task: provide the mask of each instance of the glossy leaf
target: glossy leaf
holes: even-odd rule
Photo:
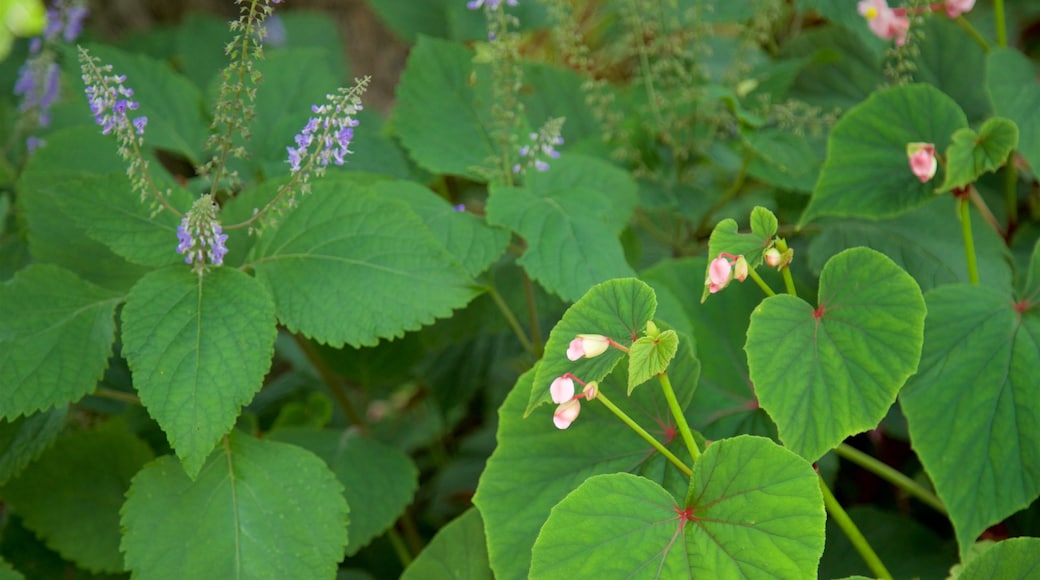
[[[395,338],[444,316],[466,304],[478,293],[466,271],[439,245],[418,216],[402,202],[387,198],[346,177],[315,182],[313,192],[301,200],[298,207],[285,217],[276,230],[267,232],[254,246],[255,258],[250,265],[274,297],[279,321],[291,331],[337,347],[347,344],[352,346],[375,345],[380,338]]]
[[[633,276],[634,272],[627,262],[618,237],[627,224],[635,207],[637,186],[630,176],[604,161],[576,155],[568,155],[553,161],[551,169],[546,172],[531,171],[527,176],[523,187],[492,187],[487,207],[488,223],[509,228],[525,239],[527,247],[518,262],[532,278],[536,279],[548,290],[569,301],[577,300],[592,286],[608,279]]]
[[[1040,88],[1032,62],[1017,50],[1005,48],[995,48],[988,52],[986,64],[985,86],[993,106],[994,113],[1011,120],[1018,127],[1019,133],[1018,151],[1034,169],[1040,167],[1040,120],[1035,113],[1040,107]]]
[[[201,277],[184,264],[148,274],[131,290],[122,313],[123,351],[133,373],[134,384],[143,404],[163,429],[190,477],[195,476],[219,439],[231,429],[241,409],[260,388],[270,366],[276,332],[273,302],[263,286],[243,272],[225,267],[211,268]]]
[[[94,390],[108,363],[115,334],[114,312],[121,299],[119,295],[84,281],[68,271],[49,265],[32,265],[17,273],[13,279],[0,286],[0,386],[0,418],[11,419],[75,401]]]
[[[479,512],[474,508],[470,508],[460,516],[442,528],[405,571],[400,580],[424,580],[432,578],[447,580],[490,580],[494,578],[489,565],[483,524]]]
[[[609,281],[595,286],[565,312],[562,318],[553,329],[545,346],[545,353],[534,377],[534,384],[538,387],[531,391],[524,417],[528,416],[540,405],[551,401],[549,386],[555,378],[569,372],[576,375],[585,382],[599,381],[606,377],[625,355],[619,350],[610,347],[600,356],[570,361],[566,355],[569,344],[580,334],[601,334],[623,345],[629,344],[636,340],[654,314],[657,304],[653,291],[644,282],[631,278]]]
[[[946,151],[946,165],[947,169],[944,182],[938,191],[945,192],[974,182],[984,173],[996,171],[1006,163],[1008,156],[1018,144],[1018,130],[1014,123],[1006,119],[993,117],[984,122],[977,133],[968,127],[954,132],[951,144]]]
[[[778,425],[780,438],[788,448],[813,462],[850,435],[874,428],[884,417],[904,382],[917,368],[923,336],[925,307],[921,292],[913,279],[887,257],[871,249],[857,248],[837,254],[825,265],[820,280],[819,305],[816,309],[796,296],[778,295],[765,299],[752,314],[745,345],[751,378],[760,403]]]
[[[131,479],[154,455],[146,444],[128,431],[121,421],[111,421],[98,429],[72,433],[60,439],[36,462],[0,490],[0,495],[13,511],[21,516],[26,527],[30,529],[51,548],[83,568],[97,572],[123,572],[123,558],[119,551],[120,535],[119,510]]]
[[[828,155],[811,201],[801,219],[801,226],[823,216],[857,217],[875,219],[894,216],[922,205],[934,198],[932,183],[923,183],[911,172],[906,152],[906,144],[916,142],[933,143],[938,151],[945,151],[955,131],[968,127],[965,114],[952,99],[931,86],[917,84],[899,86],[878,92],[846,113],[831,131],[828,146]],[[919,111],[929,111],[926,116]]]
[[[194,480],[190,479],[172,456],[164,456],[148,465],[134,477],[120,516],[125,531],[121,546],[128,567],[136,576],[182,578],[246,578],[333,577],[347,542],[348,506],[342,496],[342,487],[321,459],[295,446],[252,438],[234,431],[212,455]]]
[[[8,421],[0,420],[0,472],[0,485],[17,474],[27,465],[47,449],[55,440],[63,428],[68,412],[68,407],[63,406]]]
[[[393,524],[411,502],[418,486],[418,470],[409,457],[396,449],[360,435],[354,431],[339,431],[298,428],[288,428],[272,432],[267,439],[296,445],[310,451],[323,459],[343,485],[345,499],[351,510],[347,555],[352,556]]]
[[[823,550],[825,517],[818,478],[810,464],[767,439],[744,436],[712,443],[695,465],[686,501],[681,503],[653,481],[623,472],[591,477],[554,507],[533,548],[531,578],[604,575],[611,577],[698,578],[703,577],[808,577],[814,575]]]

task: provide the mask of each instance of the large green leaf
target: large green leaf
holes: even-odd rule
[[[882,73],[883,49],[869,31],[862,35],[851,34],[847,28],[839,26],[829,26],[805,31],[792,41],[787,50],[788,57],[811,57],[811,61],[797,76],[790,92],[790,97],[822,107],[828,112],[835,109],[848,110],[859,104],[886,81]],[[847,7],[840,7],[827,0],[821,0],[826,4],[833,5],[833,9],[847,15],[855,12]]]
[[[923,38],[919,37],[913,43],[918,55],[912,59],[914,67],[912,74],[914,81],[934,86],[957,102],[964,111],[970,124],[976,125],[991,114],[991,108],[984,84],[979,81],[985,75],[987,51],[976,42],[965,42],[965,30],[954,20],[943,18],[925,18],[919,25]],[[857,12],[855,16],[865,21]],[[855,11],[838,8],[847,12]]]
[[[1040,494],[1040,442],[1035,435],[1040,429],[1040,402],[1036,371],[1040,366],[1040,319],[1036,288],[1017,303],[1008,291],[970,285],[947,285],[926,293],[928,312],[919,373],[908,383],[900,398],[909,426],[911,443],[950,514],[962,555],[985,529],[1033,502]],[[1036,253],[1031,271],[1037,272]]]
[[[474,500],[483,518],[491,564],[497,578],[526,578],[530,562],[531,547],[552,506],[592,475],[624,471],[643,475],[660,484],[677,498],[685,497],[689,481],[683,473],[673,466],[597,401],[583,402],[580,415],[566,431],[557,430],[552,423],[552,409],[539,409],[526,419],[523,415],[536,371],[532,370],[522,376],[499,410],[498,444],[481,477]],[[642,387],[626,398],[627,371],[620,367],[618,372],[600,383],[600,391],[683,460],[689,461],[660,388]],[[699,367],[687,341],[680,341],[680,350],[669,375],[682,408],[688,405],[699,376]]]
[[[975,182],[983,173],[994,172],[1005,164],[1009,155],[1018,144],[1018,129],[1012,121],[998,117],[993,117],[986,120],[977,132],[969,128],[960,129],[953,134],[951,145],[946,152],[946,172],[944,182],[938,191],[945,192]]]
[[[474,88],[471,83],[473,53],[459,44],[421,36],[410,52],[407,64],[397,88],[397,104],[393,123],[402,143],[419,165],[432,172],[465,176],[476,179],[483,178],[480,169],[495,153],[490,136],[481,122],[481,112],[476,109]]]
[[[537,406],[551,401],[549,386],[555,378],[569,372],[575,374],[584,381],[599,381],[608,375],[624,355],[620,350],[609,348],[600,356],[569,361],[566,354],[569,344],[580,334],[597,334],[605,336],[623,345],[631,344],[645,328],[646,322],[652,319],[657,305],[653,290],[643,282],[633,278],[607,281],[594,287],[566,311],[561,319],[551,332],[545,346],[545,353],[534,377],[535,389],[531,390],[524,416],[528,416]]]
[[[273,294],[279,319],[289,330],[338,347],[346,343],[352,346],[373,345],[381,338],[393,338],[444,317],[469,302],[478,293],[467,273],[439,244],[420,219],[404,202],[390,199],[345,176],[340,179],[326,179],[314,184],[313,191],[283,219],[276,230],[266,232],[254,246],[255,259],[249,264]]]
[[[796,296],[778,295],[765,299],[752,314],[745,345],[751,378],[760,403],[777,424],[781,439],[788,448],[813,462],[850,435],[876,427],[891,406],[904,382],[917,368],[924,333],[925,303],[915,281],[888,258],[872,249],[858,248],[837,254],[824,266],[820,281],[819,305],[816,309]]]
[[[276,333],[273,303],[265,288],[254,279],[240,271],[224,267],[209,269],[201,277],[184,264],[147,274],[131,291],[122,313],[124,346],[123,353],[132,368],[134,384],[145,407],[166,433],[168,440],[191,477],[195,476],[219,439],[233,427],[240,410],[260,388],[270,365]]]
[[[83,568],[97,572],[119,572],[124,569],[122,556],[119,551],[120,536],[119,510],[131,479],[154,455],[145,443],[130,433],[122,421],[112,421],[95,430],[72,433],[60,439],[36,462],[0,490],[0,497],[23,518],[24,523],[51,548]]]
[[[526,240],[527,248],[518,262],[532,278],[536,279],[548,290],[569,301],[577,300],[593,285],[608,279],[635,275],[628,264],[618,237],[628,222],[636,203],[637,183],[625,172],[597,159],[575,155],[566,155],[552,163],[551,170],[544,172],[531,171],[526,177],[524,187],[492,187],[487,209],[489,223],[509,228]]]
[[[106,368],[115,334],[114,312],[121,299],[117,294],[84,281],[68,271],[50,265],[30,265],[0,287],[0,418],[10,419],[59,405],[76,401],[93,390]]]
[[[0,420],[0,472],[0,485],[18,473],[52,444],[64,426],[69,407],[61,406],[50,410],[20,417],[11,421]]]
[[[411,502],[418,485],[418,470],[408,456],[394,448],[361,436],[354,431],[337,431],[300,428],[287,428],[272,432],[267,439],[293,444],[308,450],[322,458],[344,486],[344,496],[351,509],[347,555],[353,555],[393,524]]]
[[[588,577],[604,574],[610,577],[698,578],[765,578],[814,576],[823,551],[825,518],[818,478],[809,463],[767,439],[744,436],[712,443],[696,464],[686,500],[682,504],[652,480],[625,473],[592,476],[553,508],[533,547],[531,578]]]
[[[401,580],[425,580],[434,578],[442,580],[491,580],[493,576],[489,565],[483,524],[479,513],[475,508],[471,508],[440,530],[433,539],[405,571]]]
[[[957,580],[987,580],[999,578],[1034,578],[1040,575],[1040,539],[1029,537],[1007,539],[996,544],[966,564]]]
[[[994,113],[1012,120],[1019,129],[1019,151],[1034,170],[1040,167],[1040,118],[1035,114],[1040,106],[1040,88],[1032,62],[1018,50],[1003,48],[996,48],[988,52],[986,65],[985,86],[993,106]]]
[[[167,455],[149,464],[135,476],[120,515],[125,532],[121,546],[129,569],[137,576],[160,578],[324,578],[334,576],[347,541],[348,506],[343,498],[342,487],[322,460],[312,454],[292,445],[254,439],[234,431],[211,456],[195,480],[188,478],[175,459]]]
[[[898,86],[878,92],[846,113],[831,131],[828,146],[828,154],[813,196],[801,219],[802,226],[822,216],[858,217],[876,219],[894,216],[922,205],[934,198],[935,182],[922,183],[910,170],[906,149],[907,143],[924,142],[934,144],[937,151],[945,151],[954,132],[968,126],[965,114],[952,99],[930,85],[915,85]]]

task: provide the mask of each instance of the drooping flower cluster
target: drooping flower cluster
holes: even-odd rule
[[[532,143],[522,146],[518,151],[521,161],[513,166],[514,174],[524,174],[530,167],[534,167],[539,172],[549,171],[550,165],[547,159],[558,159],[561,155],[555,148],[564,143],[561,133],[565,118],[555,118],[548,120],[537,133],[530,133],[529,138]]]
[[[367,87],[370,78],[366,77],[349,89],[342,88],[335,94],[327,95],[328,103],[312,106],[312,111],[316,116],[310,118],[302,130],[295,138],[296,147],[287,147],[289,164],[292,174],[301,174],[303,183],[309,182],[310,177],[323,175],[327,166],[330,162],[340,165],[345,164],[345,156],[353,152],[348,148],[354,136],[354,128],[359,124],[355,117],[363,108],[360,97]]]
[[[709,287],[709,293],[714,294],[726,287],[734,278],[743,283],[748,275],[749,264],[743,255],[736,256],[722,252],[709,265],[708,273],[704,285]]]
[[[30,56],[21,67],[13,92],[22,99],[19,105],[20,121],[20,131],[31,134],[50,125],[50,110],[59,95],[59,67],[56,62],[55,45],[60,42],[73,42],[82,30],[82,24],[88,12],[83,0],[68,0],[57,2],[46,10],[46,22],[42,34],[29,43]],[[34,135],[27,137],[27,148],[32,151],[43,145],[43,141]]]
[[[934,144],[917,142],[907,144],[906,151],[910,167],[913,174],[923,183],[927,182],[934,177],[938,167]]]
[[[580,399],[593,400],[598,394],[598,384],[594,381],[583,383],[574,375],[567,373],[554,380],[550,387],[550,394],[553,401],[558,405],[553,417],[554,425],[559,429],[567,429],[578,416],[581,410]],[[584,386],[582,392],[576,394],[574,383],[575,379]]]
[[[962,14],[970,11],[974,6],[976,0],[948,0],[911,10],[904,8],[890,8],[886,0],[860,0],[857,6],[858,13],[866,18],[870,29],[876,36],[886,40],[894,40],[897,47],[905,44],[910,25],[909,15],[943,10],[950,19],[957,18]]]
[[[217,219],[217,206],[210,195],[206,194],[197,199],[190,210],[183,218],[177,229],[178,243],[177,252],[185,256],[185,263],[193,265],[195,270],[201,272],[207,263],[220,267],[227,252],[226,242],[228,237],[223,231]]]

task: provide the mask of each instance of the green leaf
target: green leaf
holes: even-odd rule
[[[964,111],[970,123],[976,125],[992,114],[990,102],[986,92],[984,83],[980,82],[986,72],[986,49],[975,42],[965,42],[965,29],[956,21],[946,18],[926,18],[919,23],[921,35],[914,41],[918,54],[912,61],[914,65],[913,77],[916,82],[932,85],[955,100]],[[857,12],[839,9],[851,13],[865,21]]]
[[[395,108],[394,125],[402,143],[418,164],[432,173],[458,175],[480,180],[482,176],[480,168],[495,156],[495,150],[487,131],[481,123],[482,113],[475,105],[475,92],[471,82],[473,53],[460,44],[420,36],[417,43],[412,49],[397,89],[397,104]]]
[[[831,112],[837,109],[846,111],[855,107],[887,81],[883,74],[884,48],[882,43],[860,24],[863,35],[851,34],[847,28],[839,26],[830,26],[808,30],[796,37],[787,49],[788,57],[810,57],[812,61],[797,77],[788,96],[823,108],[823,112]],[[826,0],[812,0],[823,2],[846,17],[862,19],[855,11]]]
[[[1040,323],[1035,294],[1017,305],[1008,292],[980,286],[948,285],[931,290],[926,296],[928,312],[919,371],[902,392],[900,401],[909,425],[911,443],[950,514],[962,555],[985,529],[1033,502],[1040,494],[1040,443],[1035,436],[1040,428],[1040,400],[1036,396],[1036,369],[1040,367]]]
[[[352,511],[346,555],[352,556],[393,524],[412,501],[418,486],[418,470],[409,457],[396,449],[360,435],[354,431],[338,431],[297,428],[288,428],[272,432],[267,439],[300,446],[322,458],[344,486],[343,494]]]
[[[437,242],[423,224],[422,220],[401,201],[389,199],[347,177],[323,180],[282,220],[277,229],[266,232],[254,246],[255,258],[250,265],[274,297],[279,321],[291,331],[337,347],[346,343],[352,346],[375,345],[380,338],[393,338],[444,317],[469,302],[478,293],[467,273]]]
[[[260,388],[270,365],[276,333],[273,302],[261,284],[239,270],[223,267],[209,269],[201,276],[184,265],[148,273],[131,291],[122,313],[123,351],[133,373],[134,385],[150,415],[159,423],[189,476],[195,477],[218,440],[232,428],[241,408]]]
[[[1040,89],[1032,62],[1018,50],[998,47],[989,51],[986,64],[985,87],[992,103],[994,114],[1010,119],[1018,128],[1019,132],[1018,150],[1034,170],[1040,167],[1040,118],[1035,114],[1040,106]]]
[[[104,244],[116,254],[133,263],[153,267],[161,267],[183,262],[183,257],[176,252],[179,218],[169,211],[162,211],[153,217],[148,201],[142,202],[139,195],[133,191],[125,172],[87,177],[81,179],[64,181],[49,189],[49,193],[63,213],[68,216],[93,239]],[[185,212],[191,206],[192,195],[184,189],[171,187],[168,199],[173,206]]]
[[[396,181],[379,183],[372,188],[379,195],[395,198],[405,202],[422,218],[425,226],[462,265],[471,276],[478,276],[505,253],[510,240],[509,232],[505,229],[491,227],[477,215],[464,211],[457,211],[447,202],[428,189],[412,182]]]
[[[35,459],[51,445],[63,428],[69,407],[62,406],[50,410],[18,418],[11,421],[0,421],[0,451],[0,478],[0,485],[19,473],[23,468]]]
[[[1031,578],[1040,573],[1040,539],[1029,537],[1007,539],[996,544],[981,555],[966,564],[957,580],[987,580],[997,578]]]
[[[195,480],[189,479],[174,458],[166,455],[148,465],[135,476],[120,515],[125,534],[121,545],[128,567],[136,576],[170,578],[325,578],[334,576],[347,541],[348,506],[343,498],[342,487],[320,458],[295,446],[255,439],[234,431],[212,455]]]
[[[929,85],[912,84],[900,86],[877,92],[861,104],[848,111],[831,131],[828,146],[828,154],[813,196],[799,223],[804,225],[822,216],[858,217],[876,219],[894,216],[923,205],[934,198],[934,184],[922,182],[911,172],[906,152],[906,144],[914,142],[933,143],[939,152],[946,149],[954,132],[968,126],[965,114],[952,99]]]
[[[1014,123],[1006,119],[994,117],[986,120],[980,128],[978,133],[969,128],[960,129],[953,134],[952,141],[946,152],[946,172],[944,182],[937,192],[944,192],[973,183],[984,173],[996,171],[1006,163],[1008,156],[1018,144],[1018,130]]]
[[[603,573],[610,577],[699,578],[744,578],[813,577],[823,551],[825,516],[818,479],[810,464],[765,438],[742,436],[713,443],[695,465],[686,501],[680,504],[666,491],[651,480],[624,473],[592,476],[554,507],[533,548],[531,578],[558,577],[563,568],[572,576],[589,577]]]
[[[736,256],[743,256],[748,263],[749,268],[755,268],[762,263],[764,253],[771,244],[772,240],[778,229],[778,220],[770,210],[756,205],[751,212],[751,233],[739,233],[737,221],[730,218],[724,219],[717,223],[709,239],[708,259],[715,259],[724,253]],[[710,294],[709,286],[704,284],[700,301],[705,302]],[[710,261],[706,264],[703,276],[707,280]]]
[[[493,185],[487,207],[487,218],[489,223],[510,228],[527,241],[527,248],[518,262],[532,278],[536,279],[548,290],[569,301],[577,300],[593,285],[612,278],[633,276],[634,272],[627,262],[618,236],[627,224],[636,204],[637,185],[627,173],[599,159],[575,155],[566,155],[553,162],[550,171],[528,173],[524,187],[502,187]]]
[[[529,398],[536,372],[540,375],[543,361],[535,369],[523,374],[499,411],[498,444],[487,463],[473,500],[484,520],[490,561],[496,577],[502,579],[527,578],[532,545],[552,506],[592,475],[624,471],[642,475],[660,484],[678,498],[685,496],[689,482],[688,477],[672,465],[596,400],[582,403],[581,415],[566,431],[556,430],[551,421],[552,409],[540,409],[524,420],[524,405]],[[628,375],[623,368],[602,383],[599,390],[680,458],[690,463],[660,388],[640,388],[629,397],[623,396]],[[681,407],[687,408],[697,382],[700,369],[687,340],[680,340],[679,353],[669,374]]]
[[[821,222],[822,231],[809,242],[809,267],[818,275],[829,258],[843,250],[859,246],[870,247],[888,256],[911,275],[924,291],[945,284],[969,281],[964,251],[964,240],[960,222],[956,216],[956,199],[951,195],[941,197],[929,205],[888,220],[828,220]],[[1006,244],[999,234],[977,215],[972,215],[972,226],[980,280],[987,286],[1003,289],[1011,285],[1011,257]]]
[[[760,403],[778,425],[780,438],[788,448],[813,462],[850,435],[876,427],[884,417],[904,382],[917,368],[923,340],[925,304],[915,280],[884,255],[866,248],[857,248],[840,253],[827,262],[821,274],[818,309],[793,295],[778,295],[765,299],[752,314],[745,345],[751,378]]]
[[[24,580],[24,576],[13,569],[9,563],[0,556],[0,580]]]
[[[483,523],[479,513],[475,508],[470,508],[452,522],[440,529],[433,539],[405,571],[400,580],[424,580],[434,578],[445,580],[491,580],[493,576],[489,565]]]
[[[777,186],[807,193],[811,193],[816,183],[823,160],[822,148],[814,148],[814,143],[804,135],[797,135],[791,132],[778,129],[766,129],[751,133],[746,137],[747,145],[755,155],[748,167],[748,173],[758,179]]]
[[[46,265],[32,265],[17,273],[12,280],[0,286],[0,386],[0,418],[9,419],[78,400],[95,388],[107,365],[115,335],[114,312],[121,299],[117,294],[89,283],[58,267]]]
[[[51,548],[83,568],[97,572],[119,572],[123,570],[123,558],[119,551],[120,535],[119,510],[131,479],[154,455],[146,444],[129,432],[122,421],[111,421],[96,430],[72,433],[60,439],[36,462],[2,488],[0,495],[13,511],[21,515],[25,524]]]
[[[643,336],[636,340],[629,349],[629,367],[628,396],[632,393],[635,387],[664,372],[676,354],[678,349],[679,338],[674,330],[663,331],[658,337]]]
[[[540,387],[531,391],[524,417],[528,417],[541,404],[551,401],[549,386],[555,378],[570,371],[586,382],[599,381],[606,377],[625,355],[619,350],[610,347],[600,356],[570,361],[566,355],[569,344],[580,334],[598,334],[603,335],[623,345],[635,341],[655,312],[657,305],[653,290],[643,282],[630,278],[605,282],[592,288],[579,300],[569,308],[551,332],[545,346],[545,351],[534,378],[534,384]]]

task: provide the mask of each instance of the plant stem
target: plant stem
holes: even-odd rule
[[[1005,5],[1004,0],[994,0],[994,14],[998,47],[1007,47],[1007,35],[1005,11]]]
[[[985,221],[992,227],[995,232],[1003,238],[1007,239],[1007,234],[989,208],[985,201],[973,186],[969,190],[968,196]]]
[[[854,463],[892,484],[931,507],[942,514],[947,516],[947,511],[941,500],[933,493],[909,477],[888,465],[873,457],[849,445],[842,443],[833,450],[837,455]]]
[[[676,421],[685,444],[694,462],[696,462],[700,455],[700,451],[694,439],[682,409],[679,404],[669,379],[666,372],[662,372],[657,376],[660,382],[669,407]]]
[[[1014,162],[1015,154],[1013,150],[1009,155],[1005,167],[1005,210],[1007,222],[1007,241],[1009,241],[1017,226],[1018,222],[1018,205],[1017,194],[1018,172]]]
[[[139,397],[130,393],[104,387],[99,387],[91,394],[98,397],[124,402],[140,406],[142,404]]]
[[[790,264],[786,264],[781,270],[781,273],[784,280],[786,290],[788,294],[795,296],[797,295],[794,283],[793,278],[790,272]],[[776,238],[775,243],[776,248],[783,254],[789,250],[789,247],[783,238]]]
[[[973,236],[971,225],[969,200],[967,196],[958,197],[958,214],[961,224],[964,241],[969,281],[973,284],[978,284],[979,280]]]
[[[486,287],[488,293],[517,337],[523,349],[528,352],[534,354],[534,349],[525,332],[515,315],[493,285],[489,283]]]
[[[521,270],[521,274],[523,282],[523,286],[528,312],[532,350],[537,358],[540,358],[544,352],[544,345],[542,340],[537,308],[537,304],[535,298],[533,285],[525,270]]]
[[[991,48],[988,42],[971,24],[962,14],[956,20],[957,24],[961,26],[983,50],[984,52],[988,52]]]
[[[874,576],[881,579],[892,580],[892,576],[864,536],[833,495],[823,479],[819,476],[819,482],[826,509],[832,519],[843,531],[863,559]]]
[[[644,429],[619,408],[615,405],[600,391],[594,399],[600,401],[625,424],[652,446],[681,471],[689,477],[692,476],[692,470]]]
[[[310,342],[305,338],[297,334],[292,334],[293,339],[302,351],[347,417],[359,430],[363,434],[367,433],[367,426],[363,416],[356,410],[340,380],[328,366]]]
[[[402,565],[402,567],[406,569],[412,563],[413,559],[406,546],[399,532],[392,526],[387,531],[387,537],[394,551]]]
[[[762,279],[755,269],[749,267],[748,272],[749,277],[758,285],[767,296],[773,296],[777,293]]]

